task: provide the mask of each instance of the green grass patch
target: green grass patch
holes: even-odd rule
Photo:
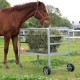
[[[7,76],[0,76],[0,80],[48,80],[48,78],[41,77],[37,77],[36,75],[36,77],[32,77],[28,76],[19,77],[15,76],[17,77]]]
[[[74,63],[75,68],[74,72],[68,72],[67,69],[61,70],[52,70],[50,75],[48,76],[49,75],[44,75],[43,72],[43,67],[47,65],[47,55],[46,57],[44,56],[40,56],[40,64],[41,65],[37,66],[36,55],[29,54],[25,53],[27,54],[20,54],[20,61],[23,66],[23,68],[20,68],[17,64],[16,66],[14,53],[13,49],[12,42],[11,40],[9,47],[8,58],[8,64],[10,68],[9,69],[5,69],[3,63],[4,49],[2,48],[0,48],[0,80],[79,80],[80,78],[80,55],[79,57],[80,52],[72,52],[70,56],[70,61],[73,65]],[[53,66],[52,68],[56,67],[57,66],[62,68],[64,67],[60,65],[65,65],[66,67],[66,63],[68,59],[69,60],[68,56],[51,56],[51,65]],[[65,47],[63,47],[67,45],[61,45],[59,48],[60,51],[64,49],[65,51]],[[27,44],[23,44],[23,45],[20,46],[22,47],[26,47],[24,48],[28,49],[28,45]],[[3,46],[4,46],[3,40],[0,39],[0,45]],[[78,44],[80,44],[79,42],[79,40],[76,46],[78,45],[78,51],[79,50],[80,48],[80,46]],[[71,42],[71,44],[76,44],[72,42]],[[71,49],[74,50],[74,49],[75,48]]]
[[[52,59],[51,61],[51,65],[54,67],[63,65],[67,64],[67,61],[65,61],[61,59]],[[48,64],[48,60],[44,59],[45,60],[41,59],[39,61],[39,65],[47,65]],[[31,63],[34,63],[32,64],[37,65],[37,60],[32,60]]]
[[[80,56],[80,51],[73,51],[75,52],[71,52],[70,55],[71,56]]]

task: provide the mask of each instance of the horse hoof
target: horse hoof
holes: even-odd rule
[[[5,66],[5,69],[9,69],[9,66]]]
[[[19,67],[22,68],[23,68],[22,64],[19,64]]]
[[[9,67],[7,63],[5,63],[4,66],[5,69],[9,69]]]

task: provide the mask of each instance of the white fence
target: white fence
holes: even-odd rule
[[[80,30],[69,29],[70,39],[70,51],[79,51],[80,53]]]
[[[70,38],[80,38],[80,30],[69,29],[70,34]],[[26,35],[27,31],[27,28],[21,28],[20,33],[22,35]],[[62,28],[61,27],[61,29],[62,29]],[[65,29],[66,29],[66,28],[65,27]]]
[[[70,51],[77,51],[75,50],[80,51],[80,30],[69,29],[69,33],[70,43]],[[22,36],[25,35],[26,35],[27,31],[27,28],[24,29],[23,27],[20,31],[20,35],[22,35],[21,37],[22,37],[25,42],[25,36]],[[65,34],[66,28],[59,28],[61,29],[65,29],[64,31],[65,35],[66,33]]]

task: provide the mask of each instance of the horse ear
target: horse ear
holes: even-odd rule
[[[41,2],[39,0],[38,5],[39,6],[41,6]]]

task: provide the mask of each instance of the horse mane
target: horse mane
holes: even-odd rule
[[[16,5],[13,7],[8,7],[1,10],[2,12],[6,13],[10,13],[14,11],[20,11],[27,8],[35,8],[36,7],[37,3],[36,2],[30,2],[31,3],[27,3],[20,5]],[[34,4],[36,3],[36,5]]]

